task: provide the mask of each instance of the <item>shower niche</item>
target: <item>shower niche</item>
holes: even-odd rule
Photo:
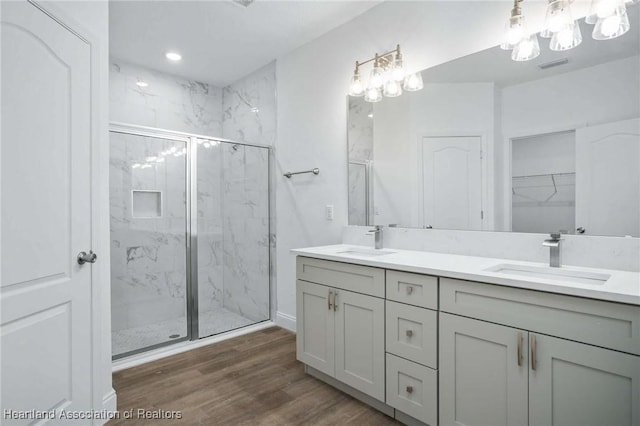
[[[110,134],[110,201],[112,340],[113,359],[117,359],[180,341],[199,339],[268,320],[270,316],[269,225],[269,148],[260,146],[123,125],[113,125]]]

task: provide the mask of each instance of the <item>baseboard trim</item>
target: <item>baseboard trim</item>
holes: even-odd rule
[[[111,413],[115,416],[117,412],[117,398],[115,390],[111,389],[108,393],[103,396],[102,401],[101,413]],[[107,423],[110,419],[105,414],[104,418],[94,419],[95,420],[91,423],[96,426],[101,426]]]
[[[164,347],[128,357],[119,359],[112,363],[112,372],[116,372],[170,356],[233,338],[272,327],[277,325],[271,321],[266,321],[257,324],[214,336],[193,341],[187,341]]]
[[[294,332],[296,331],[296,317],[280,312],[276,312],[276,324],[281,327]]]

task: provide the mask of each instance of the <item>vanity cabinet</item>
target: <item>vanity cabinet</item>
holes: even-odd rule
[[[528,425],[532,426],[567,425],[640,425],[640,306],[638,306],[525,289],[317,259],[299,256],[297,262],[297,355],[299,360],[334,380],[334,386],[349,385],[342,389],[407,424],[450,425]],[[347,387],[366,395],[364,399]]]
[[[640,311],[638,307],[578,298],[448,279],[441,279],[441,310],[461,314],[440,313],[440,423],[444,425],[490,424],[495,425],[636,425],[640,423],[640,357],[611,348],[624,348],[632,353],[636,349]],[[571,340],[598,341],[604,348]]]
[[[384,299],[370,295],[347,290],[343,288],[354,288],[375,293],[375,286],[380,285],[384,294],[384,270],[363,267],[313,259],[298,258],[298,269],[312,270],[315,275],[310,278],[323,283],[314,283],[301,280],[297,280],[297,358],[303,363],[357,390],[382,402],[385,400],[385,349],[384,334],[385,314]],[[381,270],[383,279],[376,284],[374,279]],[[299,273],[298,277],[310,277]],[[351,282],[350,275],[354,277]]]

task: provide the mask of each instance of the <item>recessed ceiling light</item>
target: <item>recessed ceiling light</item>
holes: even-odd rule
[[[141,80],[138,80],[136,83],[136,85],[142,88],[148,87],[150,85],[146,82]]]
[[[179,53],[170,51],[165,54],[166,58],[172,61],[176,62],[181,60],[182,58],[182,57]]]

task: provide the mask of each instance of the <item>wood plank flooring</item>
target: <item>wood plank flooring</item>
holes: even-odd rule
[[[113,384],[117,394],[120,419],[111,420],[108,426],[127,425],[285,425],[399,425],[396,421],[326,384],[304,373],[303,365],[295,359],[295,334],[281,328],[274,327],[114,373]],[[147,414],[152,415],[160,410],[180,410],[182,419],[142,419],[137,417],[138,409],[148,410]],[[124,411],[133,410],[133,419],[124,419]]]

